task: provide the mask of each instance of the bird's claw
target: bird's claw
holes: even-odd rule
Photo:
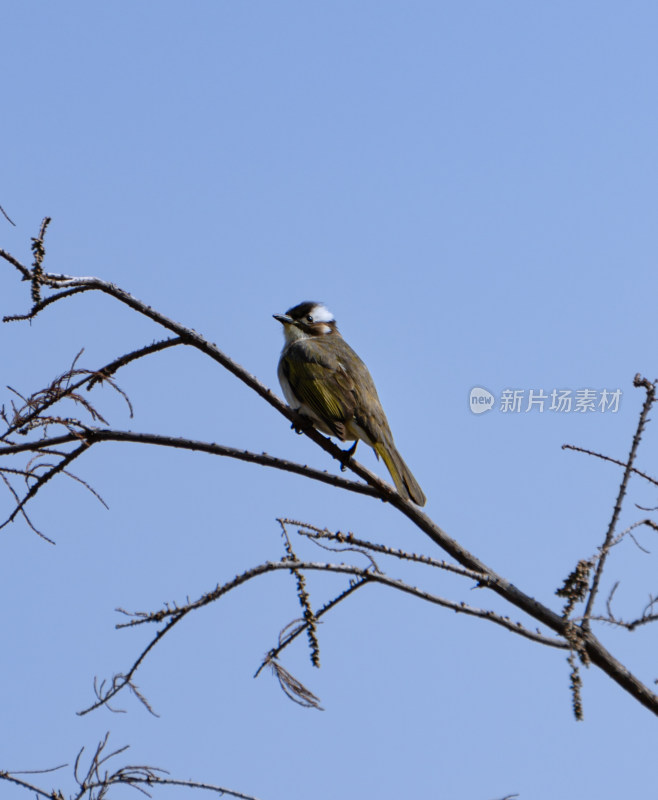
[[[345,472],[348,464],[356,449],[358,442],[358,438],[349,449],[343,451],[343,457],[341,460],[341,472]]]

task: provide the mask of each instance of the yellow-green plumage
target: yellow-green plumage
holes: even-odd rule
[[[397,490],[402,496],[412,500],[419,506],[425,505],[426,499],[422,490],[411,472],[393,444],[387,447],[384,443],[376,443],[374,449],[376,454],[381,456],[396,486]]]
[[[294,357],[286,359],[284,366],[285,374],[296,396],[323,420],[331,423],[342,423],[353,414],[353,404],[349,395],[345,396],[342,387],[338,385],[337,376],[326,363],[316,361],[313,351],[317,349],[316,342],[310,348],[305,342],[301,341],[294,345],[294,353],[288,353]]]

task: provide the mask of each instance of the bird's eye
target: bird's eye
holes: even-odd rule
[[[314,322],[313,321],[313,316],[310,314],[309,313],[306,317],[306,321],[310,323]]]

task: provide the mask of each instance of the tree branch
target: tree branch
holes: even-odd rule
[[[598,452],[570,444],[561,445],[563,450],[570,450],[586,454],[603,460],[625,468],[627,467],[627,463]],[[643,472],[633,467],[631,473],[635,474],[653,484],[658,486],[658,480]]]
[[[71,796],[72,800],[82,800],[85,796],[90,800],[99,800],[105,797],[112,786],[126,786],[136,788],[150,796],[142,787],[174,786],[207,791],[236,798],[240,800],[258,800],[256,797],[221,786],[201,781],[176,779],[168,776],[167,771],[160,768],[144,765],[126,765],[108,770],[106,766],[108,762],[125,752],[129,747],[124,746],[106,755],[104,753],[109,737],[109,732],[96,747],[84,776],[80,772],[80,764],[84,749],[82,747],[75,760],[73,774],[77,787],[76,793]],[[63,790],[43,789],[18,776],[49,773],[62,769],[66,764],[51,769],[42,770],[14,771],[0,770],[0,781],[6,781],[48,800],[64,800]]]
[[[301,464],[263,453],[259,454],[250,451],[203,441],[165,435],[99,428],[85,428],[83,432],[69,433],[40,440],[0,447],[0,456],[16,455],[83,440],[86,447],[101,442],[121,442],[154,445],[203,452],[214,455],[223,456],[282,470],[305,476],[317,481],[368,496],[379,496],[377,490],[367,485]]]
[[[248,386],[324,450],[368,484],[372,491],[352,488],[360,485],[353,482],[348,486],[335,479],[331,481],[316,475],[316,479],[375,496],[391,504],[464,568],[486,576],[487,586],[502,597],[563,637],[573,639],[577,635],[579,650],[640,702],[654,712],[658,714],[658,698],[609,653],[584,625],[575,634],[572,622],[540,603],[495,572],[452,538],[419,509],[401,497],[393,488],[355,461],[346,461],[343,451],[309,425],[307,421],[289,408],[259,380],[194,331],[168,318],[114,285],[95,277],[74,277],[67,275],[42,272],[41,268],[44,223],[39,236],[34,242],[35,262],[31,271],[1,250],[0,255],[20,271],[23,278],[33,283],[33,310],[43,308],[37,289],[42,286],[53,288],[57,293],[48,299],[49,304],[71,296],[73,289],[101,291],[174,333],[184,343],[194,347],[214,360]],[[656,387],[638,375],[635,384],[646,386],[647,398],[627,465],[613,516],[592,583],[586,616],[590,614],[607,553],[607,548],[614,535],[614,530],[639,441]],[[309,476],[308,469],[297,466],[293,470]],[[283,468],[281,461],[267,465]],[[50,442],[72,441],[61,437]],[[101,436],[96,430],[91,436]],[[244,460],[253,460],[251,454]]]
[[[638,423],[620,485],[612,516],[600,550],[600,554],[595,568],[581,626],[586,631],[589,627],[589,619],[598,590],[604,566],[614,538],[615,531],[623,502],[641,438],[646,424],[649,411],[655,399],[656,386],[638,373],[634,379],[634,387],[645,387],[646,397],[639,418]]]
[[[131,615],[137,618],[116,625],[117,629],[130,628],[149,623],[158,623],[168,620],[145,647],[127,672],[116,677],[112,683],[112,688],[100,696],[98,701],[77,714],[82,716],[100,707],[116,697],[123,688],[132,685],[134,676],[148,654],[169,631],[189,613],[209,605],[238,587],[262,575],[282,570],[315,571],[351,575],[362,580],[362,585],[377,583],[413,596],[425,601],[465,615],[482,618],[530,640],[561,649],[569,649],[569,642],[550,638],[526,629],[521,623],[515,622],[492,611],[471,606],[465,603],[450,600],[410,585],[401,580],[368,569],[347,564],[335,564],[305,561],[291,561],[287,558],[276,562],[265,562],[242,573],[226,583],[203,595],[197,600],[184,606],[168,607],[152,613],[139,612]]]

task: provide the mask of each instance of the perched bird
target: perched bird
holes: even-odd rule
[[[284,314],[273,315],[283,326],[285,341],[278,367],[278,377],[287,401],[291,407],[309,418],[317,429],[326,434],[336,436],[342,441],[355,440],[354,446],[347,452],[351,456],[359,439],[373,448],[377,457],[382,457],[400,495],[422,507],[426,501],[425,495],[396,448],[391,431],[372,378],[365,364],[346,342],[338,331],[333,314],[321,303],[306,301],[290,309]]]

